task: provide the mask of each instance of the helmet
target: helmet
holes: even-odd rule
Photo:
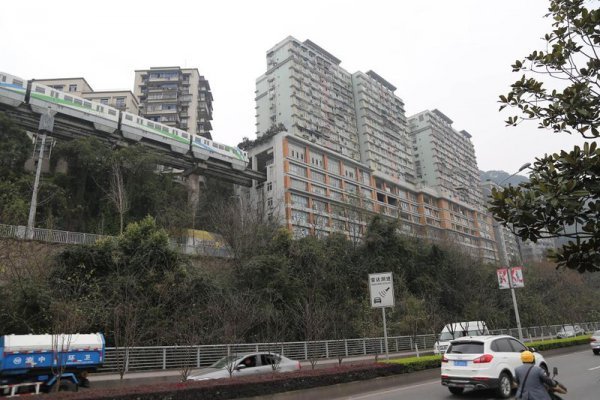
[[[534,363],[535,359],[534,354],[530,351],[523,351],[521,354],[521,361],[524,363]]]

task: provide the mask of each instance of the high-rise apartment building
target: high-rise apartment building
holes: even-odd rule
[[[140,100],[140,114],[146,118],[196,134],[211,139],[212,103],[213,99],[209,83],[199,72],[198,69],[189,69],[177,67],[152,67],[147,70],[135,70],[134,92]]]
[[[478,184],[479,176],[472,183],[469,179],[471,171],[462,179],[456,178],[463,189],[452,183],[427,184],[422,173],[424,155],[419,154],[421,165],[415,162],[414,146],[420,143],[416,135],[409,127],[405,114],[403,101],[395,93],[395,87],[373,71],[349,73],[340,66],[341,61],[309,40],[302,42],[289,36],[267,52],[267,72],[256,81],[257,139],[249,148],[252,168],[266,173],[267,181],[252,188],[249,195],[255,200],[266,205],[269,212],[280,217],[297,238],[309,235],[325,236],[333,232],[341,232],[356,240],[360,239],[371,216],[377,213],[398,220],[400,228],[407,234],[438,240],[452,240],[473,254],[489,261],[497,260],[491,222],[483,210],[481,199],[469,190]],[[464,154],[453,147],[438,155],[452,157],[452,151],[464,159],[470,154],[469,163],[475,162],[474,152]]]

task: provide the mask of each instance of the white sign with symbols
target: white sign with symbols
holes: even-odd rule
[[[392,272],[385,273],[369,274],[369,283],[371,307],[376,308],[393,307],[395,303],[394,296]]]

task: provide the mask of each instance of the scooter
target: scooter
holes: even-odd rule
[[[555,378],[558,374],[558,368],[554,366],[553,370],[553,374],[551,378],[554,383],[554,387],[548,387],[547,389],[551,399],[554,400],[564,400],[557,394],[567,394],[567,388],[555,379]]]

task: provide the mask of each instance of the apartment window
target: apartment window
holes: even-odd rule
[[[371,190],[367,189],[364,189],[364,187],[361,191],[362,195],[366,198],[370,199],[372,194]]]
[[[297,223],[308,223],[308,218],[309,214],[306,212],[295,210],[293,210],[292,213],[292,220]]]
[[[325,175],[321,173],[313,171],[311,171],[311,179],[314,181],[322,183],[325,183]]]
[[[341,174],[340,173],[340,166],[338,161],[334,159],[329,159],[328,162],[328,171],[337,175]]]
[[[342,194],[339,192],[335,191],[331,190],[333,191],[330,191],[330,197],[335,200],[341,201],[342,199]]]
[[[322,187],[316,185],[312,185],[312,192],[319,195],[326,196],[326,189]]]
[[[315,221],[315,225],[319,226],[320,227],[324,227],[328,226],[328,217],[317,215],[316,215],[313,217]]]
[[[327,212],[327,203],[322,201],[317,200],[313,200],[312,203],[312,208],[315,210],[323,212]]]
[[[302,167],[294,164],[290,164],[290,173],[300,176],[305,177],[307,176],[307,171],[305,167]]]
[[[347,191],[351,193],[357,193],[358,187],[356,185],[352,184],[346,182],[345,185],[346,192]]]
[[[354,168],[350,166],[344,165],[344,174],[346,177],[354,179],[355,175],[355,170]]]
[[[306,228],[305,227],[293,226],[293,235],[295,239],[298,239],[306,237],[309,235],[309,230]]]
[[[367,172],[363,171],[362,174],[362,180],[363,184],[368,185],[370,184],[370,176]]]
[[[292,205],[302,207],[308,207],[308,198],[306,197],[294,194],[292,194],[291,197]]]
[[[307,184],[306,182],[294,179],[292,179],[291,182],[291,187],[298,190],[306,191],[307,189]]]
[[[329,184],[333,187],[337,188],[341,188],[341,180],[336,178],[330,177],[329,182]]]
[[[109,103],[109,98],[101,98],[99,99],[101,104],[108,105]]]
[[[268,182],[266,186],[266,190],[268,191],[272,191],[272,182]]]
[[[323,158],[324,158],[322,154],[314,153],[312,153],[311,156],[311,164],[320,168],[323,168]]]
[[[267,201],[267,207],[272,208],[273,206],[273,198],[268,198]]]
[[[53,86],[49,86],[57,90],[62,91],[64,90],[64,85],[51,85]]]
[[[289,154],[291,158],[294,158],[299,160],[304,161],[304,149],[297,146],[290,145],[289,150]]]
[[[70,84],[69,87],[69,92],[76,92],[77,90],[77,85],[75,84]]]

